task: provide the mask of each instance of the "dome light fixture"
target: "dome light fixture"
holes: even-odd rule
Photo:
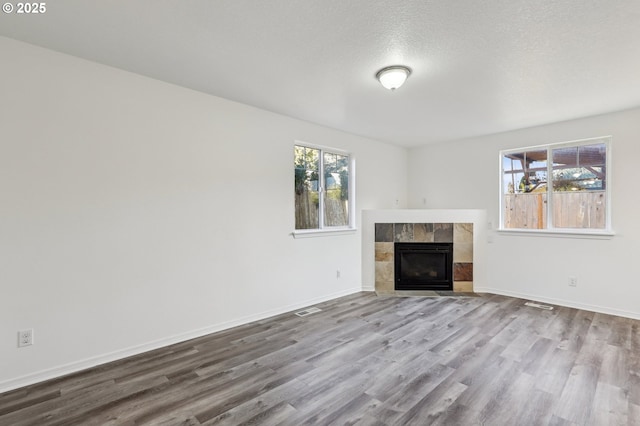
[[[395,65],[386,67],[380,70],[376,73],[376,77],[382,85],[385,88],[393,91],[403,85],[404,83],[411,73],[411,69],[405,66],[399,65]]]

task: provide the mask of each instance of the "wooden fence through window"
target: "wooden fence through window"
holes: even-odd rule
[[[301,194],[295,193],[295,211],[296,229],[315,229],[319,226],[317,193],[314,193],[315,201],[311,195],[312,194],[304,188]],[[348,203],[346,200],[341,200],[327,197],[324,201],[325,210],[324,214],[325,227],[336,226],[349,226]]]
[[[606,191],[574,191],[572,192],[554,192],[553,197],[553,223],[556,228],[604,229],[606,224]],[[529,229],[547,229],[547,192],[534,193],[510,194],[504,194],[504,228]]]

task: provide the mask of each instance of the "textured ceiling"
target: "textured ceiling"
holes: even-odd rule
[[[41,46],[297,118],[400,145],[410,146],[482,135],[640,106],[640,0],[490,0],[486,1],[374,0],[208,0],[116,0],[110,1],[56,0],[48,2],[45,15],[0,14],[0,34]],[[382,88],[373,76],[379,68],[400,63],[413,68],[413,73],[404,86],[393,93]]]

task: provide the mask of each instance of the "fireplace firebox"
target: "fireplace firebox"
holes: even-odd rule
[[[453,291],[453,243],[409,243],[395,242],[394,247],[395,273],[395,290],[432,290]]]

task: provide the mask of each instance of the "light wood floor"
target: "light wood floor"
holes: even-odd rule
[[[0,425],[241,425],[344,425],[640,425],[640,321],[566,308],[545,311],[524,306],[524,300],[493,295],[461,298],[378,297],[371,293],[361,293],[318,305],[324,311],[302,318],[288,314],[200,338],[65,377],[0,395]]]

